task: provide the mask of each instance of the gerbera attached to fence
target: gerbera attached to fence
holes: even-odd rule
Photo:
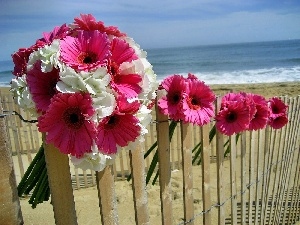
[[[102,170],[107,164],[111,164],[116,154],[124,147],[142,142],[151,116],[145,108],[151,104],[155,98],[157,86],[156,77],[152,69],[152,65],[147,61],[145,52],[128,36],[113,26],[105,26],[102,21],[98,21],[90,14],[75,18],[73,23],[69,25],[64,24],[54,28],[51,32],[47,32],[31,46],[27,48],[22,48],[12,55],[15,66],[13,73],[16,77],[12,80],[12,86],[11,90],[17,103],[25,109],[35,113],[38,118],[39,131],[46,133],[45,142],[54,144],[63,154],[70,154],[72,160],[77,167],[81,166],[85,169]]]
[[[172,120],[195,124],[202,126],[210,122],[210,120],[214,115],[214,106],[215,96],[210,87],[206,85],[203,81],[198,80],[196,76],[192,74],[188,74],[188,78],[184,78],[183,76],[175,74],[166,78],[162,81],[160,89],[166,92],[165,96],[158,100],[158,104],[160,111],[164,114],[169,116]]]
[[[279,129],[286,125],[288,121],[287,114],[287,107],[280,98],[274,97],[267,101],[263,96],[258,95],[250,93],[228,93],[222,97],[220,109],[215,118],[216,120],[216,128],[222,133],[229,136],[235,133],[239,133],[248,130],[256,130],[265,128],[268,125],[275,129]]]

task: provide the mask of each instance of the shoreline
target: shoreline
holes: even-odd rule
[[[283,82],[261,83],[252,83],[230,84],[208,84],[208,85],[216,95],[222,95],[229,92],[245,92],[250,93],[259,94],[265,97],[266,98],[268,98],[276,96],[285,96],[294,97],[300,95],[300,81],[296,81],[294,82]],[[11,87],[7,86],[0,86],[0,93],[4,95],[10,95],[9,88]]]

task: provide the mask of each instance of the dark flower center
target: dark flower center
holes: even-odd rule
[[[226,121],[230,123],[235,122],[237,118],[237,115],[235,113],[231,112],[230,111],[226,117]]]
[[[80,129],[84,122],[84,117],[81,112],[81,110],[77,107],[73,107],[75,108],[70,108],[66,109],[64,113],[63,114],[63,119],[67,126],[72,129]]]
[[[105,123],[105,128],[103,129],[112,129],[118,125],[119,121],[119,117],[115,115],[111,115],[113,116],[108,117]]]
[[[178,104],[180,102],[181,98],[180,92],[177,92],[173,93],[170,97],[170,102],[173,104]]]
[[[91,64],[97,61],[97,58],[95,53],[91,52],[82,52],[78,55],[77,60],[78,62],[82,64]]]
[[[196,98],[192,96],[188,98],[187,101],[188,104],[190,109],[196,110],[200,108],[201,107],[200,105],[200,101]]]
[[[278,107],[274,106],[272,106],[272,111],[274,114],[278,114],[279,112],[279,111]]]

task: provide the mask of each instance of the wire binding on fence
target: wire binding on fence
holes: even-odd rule
[[[245,194],[247,190],[249,190],[251,186],[260,182],[263,177],[268,174],[268,173],[272,168],[275,165],[277,165],[285,161],[290,154],[294,152],[294,151],[298,149],[296,148],[292,150],[289,150],[282,160],[280,160],[269,165],[271,166],[263,173],[261,175],[257,180],[252,182],[247,185],[246,184],[246,189],[239,192],[237,194],[230,197],[225,200],[221,203],[212,204],[210,208],[197,214],[195,214],[193,218],[187,221],[183,221],[183,222],[177,224],[177,225],[181,225],[190,223],[200,216],[205,214],[209,212],[214,208],[218,207],[222,207],[224,205],[230,200],[239,196],[239,195],[243,195]]]
[[[8,111],[4,110],[3,113],[4,114],[0,114],[0,118],[4,118],[6,116],[17,115],[23,122],[30,123],[35,123],[39,121],[37,120],[28,120],[24,119],[24,117],[16,111]]]

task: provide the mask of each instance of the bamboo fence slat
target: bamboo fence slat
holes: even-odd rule
[[[256,147],[257,139],[256,141],[257,136],[257,132],[255,131],[251,131],[250,134],[250,149],[249,168],[250,166],[249,173],[249,184],[250,184],[254,181],[255,175],[255,157]],[[249,187],[249,196],[248,219],[248,224],[250,225],[253,223],[252,216],[252,207],[254,199],[254,194],[255,186],[253,185]],[[231,173],[233,173],[232,170]],[[231,150],[232,152],[232,149]]]
[[[241,191],[246,190],[246,136],[245,138],[246,133],[244,132],[242,132],[240,137],[241,139],[241,143],[240,141],[241,147],[241,185]],[[243,225],[246,221],[246,217],[245,219],[246,213],[246,197],[245,195],[241,195],[241,222]]]
[[[297,214],[297,207],[296,200],[296,196],[299,196],[299,190],[298,191],[298,192],[295,190],[299,189],[299,180],[300,174],[299,176],[300,173],[298,173],[298,181],[296,175],[295,178],[294,178],[292,187],[293,187],[292,193],[292,197],[291,202],[294,203],[294,204],[290,211],[289,210],[288,221],[296,222],[295,221],[296,219],[295,218]],[[300,96],[298,96],[297,100],[297,104],[295,104],[295,107],[291,110],[295,110],[296,111],[296,115],[294,118],[295,121],[300,121],[300,111],[298,107],[299,107],[300,101]],[[295,133],[294,131],[295,139],[294,144],[291,146],[297,146],[297,143],[299,143],[299,131],[300,129],[297,122],[296,124],[294,121],[295,129]],[[296,167],[294,171],[300,171],[300,163],[298,163],[296,163],[295,167]],[[298,151],[295,152],[298,153],[296,162],[297,161],[298,162],[300,161],[300,152]]]
[[[6,146],[7,142],[7,134],[5,124],[6,126],[5,120],[5,116],[1,116],[3,112],[1,101],[1,95],[0,97],[0,188],[1,192],[0,199],[0,224],[23,224],[23,218],[19,200],[16,187],[17,187],[15,174],[14,171],[14,167],[13,162],[10,151]]]
[[[220,205],[218,208],[218,224],[221,225],[225,224],[225,214],[224,209],[221,204],[224,200],[223,185],[224,181],[223,178],[223,174],[224,150],[224,145],[223,134],[222,134],[218,131],[216,131],[216,142],[217,170],[217,194],[218,204]],[[218,101],[216,109],[219,108],[220,103]]]
[[[68,156],[59,152],[59,150],[50,144],[45,144],[44,147],[45,157],[47,169],[49,185],[51,193],[51,200],[53,207],[55,221],[56,225],[77,224],[77,219],[73,194],[72,185],[70,174],[69,160]]]
[[[287,173],[287,169],[289,165],[290,161],[290,152],[287,146],[286,147],[286,143],[288,143],[290,128],[290,124],[292,123],[288,123],[284,128],[285,128],[284,142],[283,150],[284,152],[284,156],[286,159],[282,165],[280,172],[281,174],[281,178],[279,184],[279,193],[277,197],[278,199],[278,201],[276,205],[276,212],[274,218],[274,222],[277,223],[281,223],[284,218],[282,217],[282,213],[281,208],[282,210],[283,199],[285,196],[285,187],[287,176],[286,178]],[[286,98],[284,99],[286,104],[289,104],[289,99]],[[291,111],[289,111],[288,116],[288,118],[291,118]]]
[[[187,124],[181,123],[181,143],[182,141],[181,149],[182,153],[183,179],[183,191],[184,213],[184,220],[185,222],[190,221],[189,224],[194,224],[193,220],[192,220],[194,216],[194,207],[193,202],[194,204],[193,191],[193,184],[192,163],[192,138],[190,134],[192,133],[193,129],[192,125],[191,124]]]
[[[263,151],[263,169],[262,174],[267,174],[268,165],[269,161],[269,154],[268,156],[269,150],[269,127],[266,127],[263,133],[264,133]],[[265,214],[264,213],[266,202],[266,198],[265,193],[266,195],[267,180],[267,176],[263,176],[262,179],[262,189],[260,199],[261,197],[261,209],[260,220],[260,224],[264,225],[264,219]]]
[[[119,224],[117,209],[116,196],[115,192],[114,177],[113,170],[112,166],[108,166],[103,170],[104,171],[96,172],[96,176],[98,192],[99,204],[101,217],[102,225],[115,225]]]
[[[209,146],[209,135],[208,137],[209,131],[209,125],[204,125],[201,129],[202,149],[201,155],[202,163],[201,162],[202,168],[202,180],[203,178],[202,185],[202,190],[203,206],[203,210],[204,212],[208,212],[203,215],[203,224],[206,225],[210,225],[211,223],[211,212],[207,210],[211,207],[211,196],[210,185],[211,187],[210,178],[211,174],[210,173],[210,150],[208,146]]]
[[[145,164],[142,149],[135,149],[134,151],[130,151],[130,157],[132,176],[133,197],[134,201],[135,215],[135,220],[137,225],[149,224],[149,218],[148,203],[146,187],[145,174]]]
[[[21,154],[23,149],[22,146],[21,136],[17,134],[21,134],[20,130],[17,125],[16,116],[12,116],[11,118],[12,124],[12,129],[14,140],[15,150],[17,154],[20,171],[21,177],[25,176],[24,175],[24,167]],[[14,105],[10,104],[9,107],[9,111],[14,111]]]
[[[231,203],[231,224],[233,225],[237,224],[237,197],[236,176],[236,153],[237,149],[236,144],[236,135],[231,135],[230,138],[230,144],[231,148],[230,157],[230,178],[231,196],[232,196]]]
[[[162,224],[167,225],[172,224],[172,220],[173,216],[172,211],[172,201],[171,178],[171,171],[170,154],[169,131],[169,126],[168,117],[160,113],[158,109],[156,109],[157,129],[158,156],[159,162],[159,173],[160,195],[161,202]],[[162,93],[157,93],[160,94]]]
[[[287,191],[287,196],[288,198],[290,188],[292,187],[290,186],[291,180],[291,171],[293,163],[291,162],[294,160],[295,154],[296,151],[292,151],[293,142],[295,137],[295,123],[290,123],[290,137],[288,141],[287,146],[288,150],[291,152],[290,157],[290,163],[287,169],[287,175],[286,186],[285,190]],[[290,119],[293,118],[295,118],[297,110],[293,110],[295,107],[296,99],[292,98],[290,98],[290,103],[292,110],[290,110],[291,112]],[[288,201],[286,200],[283,207],[286,208],[287,208],[290,210],[290,208],[286,206],[288,206]],[[283,214],[283,218],[286,218],[286,214],[288,210],[285,210]],[[289,203],[292,204],[292,202]]]

